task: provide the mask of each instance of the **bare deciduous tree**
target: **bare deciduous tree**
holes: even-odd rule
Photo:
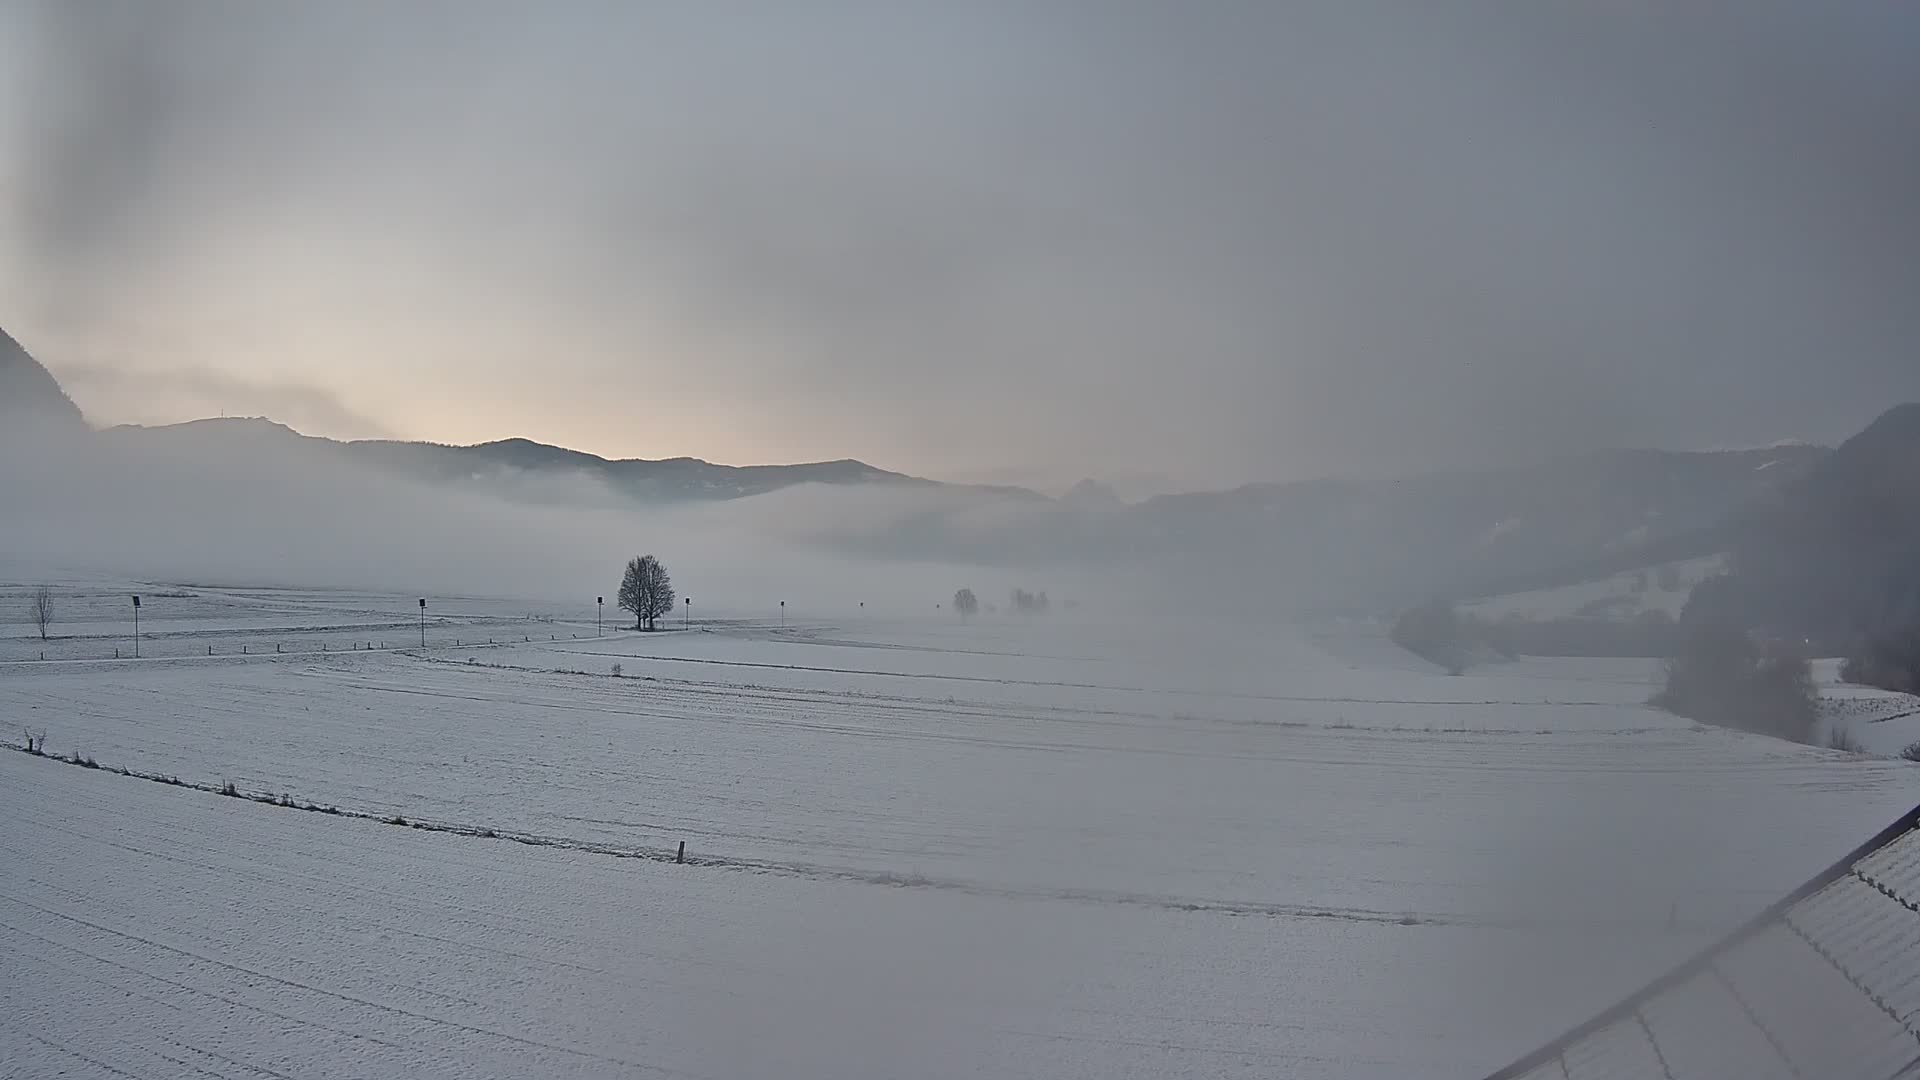
[[[31,600],[31,612],[42,641],[48,640],[50,627],[54,620],[55,610],[53,596],[49,587],[43,585],[36,589]]]
[[[618,594],[618,607],[636,614],[636,629],[653,630],[656,619],[671,612],[676,601],[669,574],[655,556],[648,554],[629,560]]]
[[[952,603],[954,610],[964,617],[970,617],[977,612],[979,606],[977,598],[970,588],[962,588],[954,594]]]

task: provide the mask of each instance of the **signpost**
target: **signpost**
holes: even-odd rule
[[[604,596],[596,597],[596,636],[603,636]]]
[[[683,631],[687,630],[690,625],[690,613],[691,597],[682,598],[684,602],[683,615]]]
[[[141,601],[139,595],[132,595],[132,599],[134,626],[134,657],[138,658],[140,654],[140,643],[139,620]]]
[[[424,617],[427,600],[421,597],[418,601],[419,609],[419,622],[420,646],[424,651],[426,644]]]

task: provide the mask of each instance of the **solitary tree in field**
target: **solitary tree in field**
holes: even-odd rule
[[[54,619],[54,602],[50,588],[42,585],[33,593],[30,606],[34,622],[43,641],[48,639],[50,627]]]
[[[636,629],[653,630],[657,619],[672,612],[675,596],[669,575],[656,556],[649,554],[637,557],[628,562],[618,594],[618,607],[636,614]]]
[[[964,617],[970,617],[977,612],[979,604],[976,597],[971,589],[963,587],[954,594],[952,603],[954,610]]]

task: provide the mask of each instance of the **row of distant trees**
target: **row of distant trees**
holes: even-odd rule
[[[1020,614],[1044,614],[1050,610],[1050,601],[1045,591],[1030,592],[1022,588],[1014,588],[1010,596],[1009,609]],[[963,587],[954,594],[952,601],[952,609],[963,617],[971,617],[980,610],[979,599],[970,587]]]

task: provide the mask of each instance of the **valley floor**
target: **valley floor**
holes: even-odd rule
[[[51,752],[89,755],[106,769],[0,752],[0,1054],[9,1076],[449,1076],[1477,1076],[1582,1018],[1806,877],[1916,801],[1913,766],[1697,727],[1642,707],[1651,666],[1620,661],[1532,661],[1450,679],[1359,632],[1257,634],[1229,627],[801,619],[793,626],[711,621],[684,632],[586,636],[576,612],[540,642],[428,650],[0,663],[0,726],[46,732]],[[208,599],[202,629],[242,630],[260,603],[351,633],[334,600],[293,594]],[[116,774],[117,766],[367,815],[329,816]],[[402,620],[407,597],[354,599],[368,627]],[[389,816],[498,837],[400,827]]]

